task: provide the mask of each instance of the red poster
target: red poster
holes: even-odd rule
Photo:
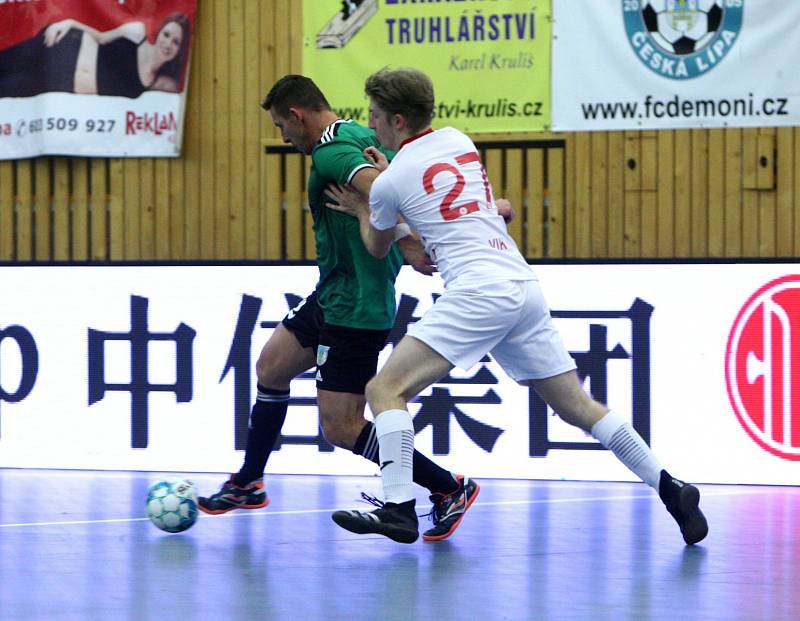
[[[42,154],[108,155],[178,155],[190,53],[197,0],[0,0],[0,159],[11,159]]]

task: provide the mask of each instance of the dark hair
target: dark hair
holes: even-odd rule
[[[390,114],[400,114],[405,117],[409,127],[413,131],[420,131],[429,125],[433,117],[434,107],[434,94],[433,85],[429,77],[421,71],[413,68],[405,68],[391,69],[385,67],[367,78],[365,86],[366,95],[376,103],[381,109]]]
[[[162,66],[157,73],[157,76],[166,76],[172,78],[180,83],[188,54],[191,31],[191,24],[188,18],[184,13],[176,12],[167,16],[161,23],[157,31],[156,37],[162,31],[165,26],[172,22],[178,24],[182,30],[182,37],[181,44],[176,57]]]
[[[314,111],[331,110],[330,105],[322,92],[310,78],[301,75],[291,74],[278,79],[264,99],[261,105],[264,110],[274,109],[280,116],[287,117],[292,106]]]

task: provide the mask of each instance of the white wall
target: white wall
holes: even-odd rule
[[[24,467],[229,472],[239,468],[244,453],[235,450],[234,401],[238,386],[240,426],[245,424],[255,387],[253,364],[271,329],[260,323],[280,321],[288,309],[286,294],[305,296],[315,287],[316,267],[226,266],[0,267],[4,292],[0,312],[0,467]],[[791,264],[690,264],[614,265],[548,265],[535,267],[567,347],[587,364],[591,333],[596,342],[587,391],[606,392],[609,405],[628,415],[637,411],[636,425],[645,433],[661,462],[676,476],[697,482],[800,484],[800,390],[792,390],[800,375],[800,271]],[[532,404],[528,390],[511,382],[493,361],[461,372],[425,391],[411,413],[433,410],[439,444],[449,444],[449,453],[433,457],[447,467],[475,476],[556,479],[635,480],[607,450],[578,450],[597,443],[549,414],[531,419]],[[375,473],[374,466],[346,451],[323,452],[309,445],[285,445],[271,457],[267,471],[287,473]],[[138,427],[136,442],[147,447],[132,447],[131,346],[132,296],[148,309],[137,312],[143,328],[168,340],[151,341],[141,353],[148,375],[140,377],[139,409],[149,428]],[[442,287],[439,278],[424,278],[405,267],[398,281],[398,296],[415,305],[413,317],[419,317]],[[316,435],[316,408],[312,405],[292,405],[283,433],[293,436]],[[435,434],[430,425],[417,434],[416,448],[431,456]],[[314,398],[314,380],[299,379],[292,386],[292,398]],[[183,368],[179,370],[174,334],[181,324],[187,347]],[[90,383],[89,331],[100,345]],[[177,384],[177,391],[146,391],[146,386]],[[531,457],[531,435],[541,439],[532,449],[544,455]],[[233,347],[235,370],[224,373]],[[441,408],[451,396],[458,413]],[[240,316],[244,301],[252,316]],[[775,415],[764,419],[764,406]],[[105,360],[104,378],[97,365]],[[547,443],[568,443],[562,449]]]

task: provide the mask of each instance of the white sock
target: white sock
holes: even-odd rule
[[[660,474],[662,467],[649,447],[626,419],[621,414],[611,411],[594,425],[591,430],[592,436],[614,453],[621,462],[657,492],[659,491]]]
[[[405,410],[386,410],[375,417],[374,423],[379,446],[379,455],[385,502],[400,503],[413,499],[412,489],[414,440],[414,430],[411,415]]]

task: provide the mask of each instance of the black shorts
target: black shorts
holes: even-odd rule
[[[366,384],[376,373],[379,353],[385,346],[390,330],[369,330],[330,325],[324,322],[323,313],[317,302],[315,291],[286,315],[281,323],[292,332],[302,347],[312,347],[316,350],[317,366],[317,388],[330,391],[364,394]]]

